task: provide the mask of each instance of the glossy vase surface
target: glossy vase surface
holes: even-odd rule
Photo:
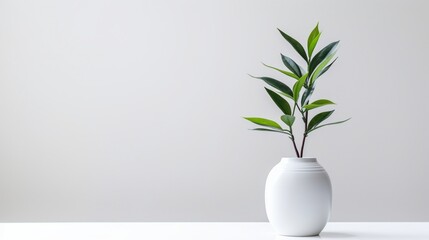
[[[323,167],[318,163],[316,158],[282,158],[280,162],[271,170],[267,178],[265,190],[265,202],[267,215],[271,225],[275,229],[278,234],[288,236],[312,236],[317,235],[322,231],[330,217],[332,198],[332,189],[329,176]]]

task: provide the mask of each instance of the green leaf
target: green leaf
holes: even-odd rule
[[[328,66],[323,69],[319,76],[319,77],[323,75],[325,72],[329,70],[329,69],[338,58],[335,58],[337,59],[333,59],[335,60],[331,62]]]
[[[282,117],[281,115],[281,120],[287,125],[290,127],[292,126],[295,120],[295,117],[291,115],[283,115]]]
[[[321,32],[320,34],[318,27],[318,23],[314,29],[313,29],[308,38],[307,46],[308,48],[308,52],[309,58],[311,58],[313,51],[317,43],[319,38],[320,38]]]
[[[311,75],[318,65],[331,53],[336,50],[337,47],[339,43],[339,41],[337,41],[329,44],[316,54],[309,64],[309,70],[308,68],[309,75]]]
[[[298,54],[302,56],[304,60],[308,63],[308,59],[305,51],[302,45],[296,40],[279,29],[278,30],[282,36],[286,39],[298,53]]]
[[[302,75],[301,67],[294,61],[290,58],[281,54],[281,57],[284,64],[289,70],[293,72],[296,76],[301,77]]]
[[[311,58],[313,52],[316,46],[321,35],[321,33],[319,33],[312,41],[309,46],[309,50],[308,48],[309,54],[309,58]]]
[[[315,101],[310,104],[303,106],[303,108],[307,109],[305,110],[309,110],[324,106],[326,105],[335,104],[335,103],[329,100],[325,99],[320,99]]]
[[[275,103],[280,109],[284,114],[290,115],[291,113],[291,109],[289,103],[282,97],[273,91],[269,89],[265,88],[267,92]]]
[[[288,76],[298,80],[300,78],[297,76],[293,73],[277,68],[267,65],[263,63],[261,63],[265,66],[269,68],[273,69],[282,73]]]
[[[282,92],[278,91],[277,93],[290,99],[294,100],[293,96],[291,96]]]
[[[293,94],[292,90],[285,84],[275,79],[267,77],[255,77],[251,75],[248,75],[254,78],[260,79],[264,81],[269,85],[277,89],[285,94],[290,95],[291,99],[293,95]]]
[[[302,88],[303,87],[305,82],[308,75],[309,74],[305,74],[294,84],[293,89],[293,98],[295,102],[297,102],[299,98],[300,94],[300,92]]]
[[[330,54],[321,62],[312,75],[310,80],[311,84],[313,84],[317,78],[321,75],[321,73],[324,69],[325,67],[331,60],[335,55],[336,53],[336,51],[335,51]]]
[[[279,124],[272,120],[263,118],[253,117],[247,117],[243,118],[251,122],[259,125],[268,127],[276,129],[282,130],[281,126]]]
[[[313,86],[311,86],[305,90],[301,99],[301,106],[303,106],[307,104],[308,104],[308,102],[315,88],[314,84]]]
[[[287,131],[282,131],[270,129],[262,128],[254,128],[256,129],[251,129],[249,130],[262,131],[273,132],[286,134],[290,136],[291,134]]]
[[[332,111],[328,111],[320,113],[314,116],[310,121],[308,125],[308,129],[307,132],[310,131],[318,125],[329,117],[334,111],[333,109]]]
[[[329,124],[324,124],[314,128],[311,130],[307,132],[307,134],[313,131],[322,127],[333,125],[340,124],[346,122],[352,118],[348,118],[348,119],[336,122],[328,123]]]

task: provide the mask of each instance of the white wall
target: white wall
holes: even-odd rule
[[[333,221],[429,221],[429,183],[427,149],[429,109],[427,105],[429,38],[427,9],[429,5],[426,1],[197,1],[142,1],[132,0],[114,1],[96,0],[58,1],[0,0],[0,221],[265,221],[263,192],[266,175],[282,156],[292,156],[293,152],[288,139],[274,134],[257,133],[246,130],[253,126],[240,117],[251,115],[276,118],[281,115],[264,91],[262,82],[249,78],[246,73],[282,77],[263,67],[260,62],[281,66],[279,52],[298,57],[275,30],[278,26],[303,42],[318,20],[323,33],[319,47],[340,38],[339,60],[320,80],[315,97],[327,97],[338,103],[334,119],[354,117],[348,124],[320,130],[309,139],[307,155],[317,157],[330,173],[334,189]]]

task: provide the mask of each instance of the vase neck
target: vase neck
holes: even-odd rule
[[[285,157],[281,159],[281,162],[284,163],[312,163],[317,162],[317,159],[312,157],[296,158],[291,158]]]
[[[322,166],[318,163],[316,158],[282,158],[279,164],[278,163],[279,168],[281,168],[287,171],[298,172],[323,172],[325,171]]]

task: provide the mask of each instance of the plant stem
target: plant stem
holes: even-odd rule
[[[302,115],[302,110],[295,101],[294,111],[295,113],[295,108],[296,106]]]
[[[295,151],[296,154],[298,158],[300,157],[296,143],[294,137],[292,133],[291,139],[293,143]]]
[[[306,134],[304,133],[302,142],[300,154],[302,158],[303,156],[303,154],[306,137]]]
[[[297,146],[295,140],[293,133],[292,126],[289,126],[290,131],[291,135],[291,137],[290,138],[293,144],[295,152],[298,158],[299,158],[299,154]],[[297,105],[296,101],[293,108],[292,116],[296,115],[295,114],[296,107],[300,108]]]
[[[308,111],[306,111],[305,116],[305,121],[304,119],[305,126],[305,130],[303,136],[302,144],[301,147],[300,156],[303,157],[304,148],[307,135],[308,125]]]

